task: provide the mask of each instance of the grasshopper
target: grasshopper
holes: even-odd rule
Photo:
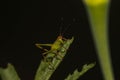
[[[62,58],[62,57],[59,52],[60,48],[63,47],[64,42],[68,39],[65,38],[61,35],[59,35],[53,44],[38,44],[40,43],[35,44],[38,48],[42,49],[46,52],[42,53],[44,60],[50,64],[52,68],[52,64],[51,64],[54,58],[58,58],[59,55],[60,59]],[[45,49],[41,46],[46,46],[50,47],[50,50]]]
[[[70,26],[70,24],[65,28],[66,29],[62,32],[61,33],[62,27],[60,27],[60,33],[56,40],[52,43],[54,44],[38,44],[40,43],[35,44],[37,47],[45,51],[46,52],[42,53],[44,61],[48,62],[51,66],[51,62],[52,63],[54,58],[61,59],[63,58],[59,51],[60,51],[61,48],[64,48],[64,51],[61,52],[67,51],[65,50],[67,49],[63,46],[64,44],[68,39],[67,39],[62,36],[65,32]],[[45,47],[46,46],[50,47],[50,50],[43,48],[43,45]]]

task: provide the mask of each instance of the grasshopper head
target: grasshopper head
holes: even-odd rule
[[[64,38],[60,35],[60,37],[59,35],[57,39],[60,39]]]
[[[57,40],[63,41],[67,40],[67,39],[60,35],[60,36],[57,37]]]

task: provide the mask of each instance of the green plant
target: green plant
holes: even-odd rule
[[[108,36],[108,15],[110,0],[83,0],[84,3],[86,8],[87,8],[87,11],[89,16],[89,20],[91,24],[91,30],[93,34],[95,44],[96,44],[97,53],[99,58],[100,63],[104,77],[105,80],[114,80],[113,70],[112,69],[111,60],[109,47]]]
[[[35,78],[34,80],[49,80],[54,71],[56,70],[62,60],[56,59],[56,57],[53,57],[53,58],[52,62],[51,62],[54,68],[55,69],[50,69],[50,63],[49,65],[46,61],[42,60],[38,68],[36,73]],[[17,74],[17,72],[16,72],[14,67],[12,66],[14,65],[8,64],[8,67],[4,69],[5,68],[0,68],[0,75],[2,79],[3,80],[20,80],[19,76]],[[76,69],[73,73],[74,74],[69,74],[67,78],[64,80],[76,80],[90,69],[94,67],[95,65],[95,63],[90,63],[92,64],[85,64],[80,72]],[[66,55],[67,51],[67,50],[70,46],[72,43],[74,39],[74,38],[70,39],[67,39],[64,43],[63,45],[59,50],[60,55],[64,57]],[[50,52],[49,54],[51,54]],[[47,56],[49,56],[48,54]]]

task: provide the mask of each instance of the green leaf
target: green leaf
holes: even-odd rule
[[[78,77],[80,77],[84,74],[89,70],[95,66],[95,63],[91,63],[91,64],[86,65],[88,64],[83,65],[83,67],[81,71],[80,72],[76,69],[73,73],[74,74],[69,74],[67,78],[64,80],[76,80],[80,78]]]
[[[49,80],[54,71],[56,70],[56,69],[62,60],[59,59],[56,59],[56,57],[54,57],[51,63],[48,63],[48,62],[42,60],[38,68],[38,69],[35,76],[35,80]],[[70,45],[73,42],[74,38],[66,40],[63,45],[63,47],[60,48],[59,52],[61,56],[64,57],[67,52],[67,50],[70,47]],[[51,65],[54,67],[54,69],[50,69]],[[46,57],[51,55],[51,53],[50,53]],[[50,64],[52,64],[50,65]],[[53,54],[53,53],[52,54]]]
[[[15,70],[14,66],[13,65],[9,63],[7,67],[8,68],[0,68],[0,76],[2,80],[20,80],[19,76],[18,76],[16,71]]]

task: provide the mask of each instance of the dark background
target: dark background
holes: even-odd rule
[[[73,36],[76,38],[68,51],[68,53],[65,57],[63,62],[60,65],[54,74],[51,78],[51,80],[63,80],[70,72],[71,74],[74,69],[79,68],[80,71],[82,66],[82,65],[96,61],[96,66],[85,74],[78,80],[103,80],[101,72],[94,45],[90,30],[90,28],[85,8],[81,0],[42,0],[44,1],[38,0],[12,0],[8,1],[0,2],[1,3],[0,16],[0,66],[5,67],[8,62],[12,63],[15,67],[18,73],[21,78],[21,80],[33,80],[37,68],[42,58],[42,54],[41,56],[42,51],[36,47],[35,46],[34,44],[39,42],[42,43],[53,43],[60,32],[60,26],[61,26],[63,30],[63,32],[70,23],[70,27],[68,28],[63,36],[69,38]],[[115,74],[116,79],[114,80],[119,80],[120,78],[120,60],[119,56],[120,52],[120,46],[119,48],[120,42],[120,37],[119,39],[120,31],[120,1],[118,0],[112,0],[111,2],[109,24],[109,35],[111,52]]]

